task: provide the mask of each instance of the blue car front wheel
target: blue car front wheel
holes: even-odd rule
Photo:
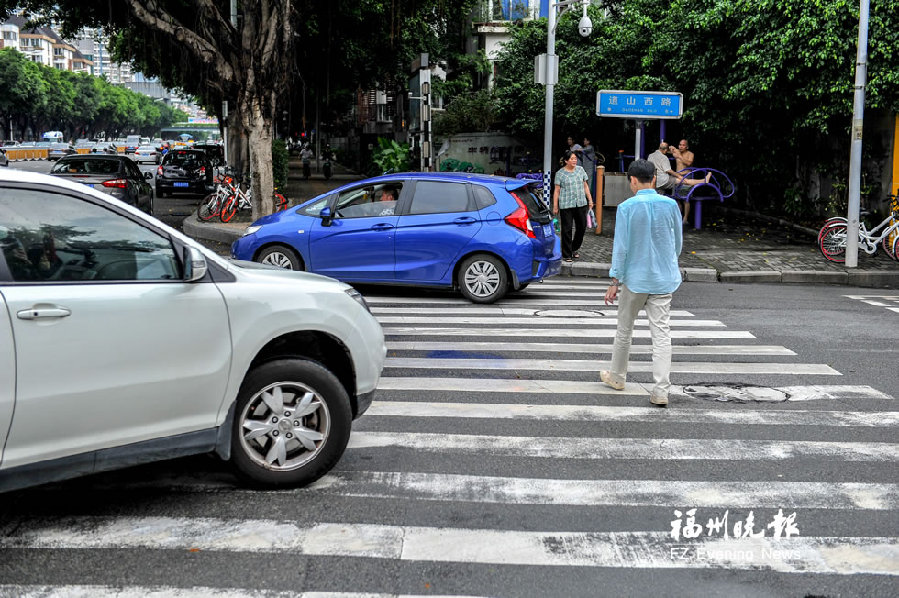
[[[498,300],[506,294],[508,287],[508,275],[504,264],[496,257],[485,254],[476,254],[465,259],[459,269],[457,282],[463,295],[474,303],[490,304]]]
[[[266,248],[258,254],[255,261],[280,268],[298,271],[304,270],[302,262],[295,251],[283,245],[275,245]]]

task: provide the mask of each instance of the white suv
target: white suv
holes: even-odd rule
[[[332,468],[347,446],[352,421],[370,406],[386,354],[383,333],[361,296],[351,287],[325,277],[230,262],[143,213],[86,186],[42,175],[5,169],[0,175],[0,491],[152,461],[211,451],[231,461],[242,479],[267,486],[296,486],[312,482]]]

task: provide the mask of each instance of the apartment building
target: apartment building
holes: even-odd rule
[[[2,47],[11,47],[23,53],[29,60],[60,70],[90,73],[93,65],[92,61],[81,53],[73,44],[63,39],[50,27],[28,28],[26,18],[17,15],[11,17],[0,25],[0,32],[2,32]]]

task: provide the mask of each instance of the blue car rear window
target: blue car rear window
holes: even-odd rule
[[[416,214],[463,212],[470,211],[470,205],[467,185],[462,183],[433,182],[429,181],[420,181],[416,183],[414,195],[409,213]]]

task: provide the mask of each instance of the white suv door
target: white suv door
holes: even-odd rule
[[[3,468],[212,427],[223,400],[230,365],[231,345],[225,301],[211,279],[185,284],[177,247],[164,235],[137,216],[112,208],[93,196],[12,186],[0,189],[0,287],[15,341],[15,409],[3,456]],[[5,396],[6,376],[0,377],[0,430],[4,430]],[[9,366],[0,348],[0,375]]]
[[[12,343],[0,342],[0,467],[2,467],[5,441],[13,411],[15,392],[15,355]],[[0,291],[0,339],[13,339],[10,322],[5,305],[4,297]]]

